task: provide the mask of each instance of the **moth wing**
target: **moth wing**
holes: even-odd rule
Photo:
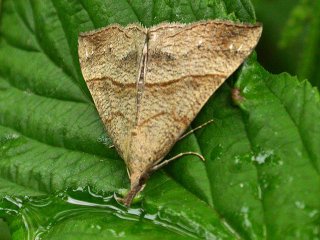
[[[147,70],[136,130],[137,135],[133,137],[131,148],[133,155],[131,161],[135,168],[146,169],[162,160],[177,140],[189,125],[209,98],[226,79],[232,74],[254,49],[260,37],[262,29],[261,25],[253,25],[237,24],[229,22],[210,21],[191,25],[177,24],[165,24],[154,27],[149,30]],[[135,159],[146,159],[141,163]]]
[[[144,28],[136,25],[132,25],[125,28],[115,25],[113,25],[104,29],[80,35],[79,40],[79,56],[82,73],[92,96],[96,107],[109,135],[112,139],[115,146],[122,157],[126,162],[128,153],[128,136],[132,127],[135,123],[136,115],[136,83],[139,73],[139,69],[143,46],[146,38],[146,32]]]

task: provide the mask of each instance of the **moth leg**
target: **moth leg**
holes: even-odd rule
[[[115,145],[111,144],[113,145],[108,146],[109,149],[111,149],[115,147]]]
[[[173,161],[183,156],[188,155],[194,155],[198,157],[203,161],[205,161],[205,158],[201,155],[199,153],[193,152],[186,152],[178,154],[177,155],[169,159],[165,160],[160,163],[156,165],[151,168],[152,171],[155,171],[159,169]]]
[[[180,137],[178,140],[179,141],[191,134],[196,131],[213,122],[215,121],[212,119],[202,124],[186,133],[181,136]]]

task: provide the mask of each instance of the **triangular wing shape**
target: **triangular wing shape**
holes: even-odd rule
[[[262,27],[258,25],[239,24],[223,21],[208,21],[188,25],[182,24],[162,24],[151,28],[148,32],[148,52],[145,78],[142,98],[140,102],[137,125],[131,140],[129,166],[138,176],[163,159],[182,133],[186,130],[189,125],[209,98],[224,81],[232,74],[254,49],[261,35]]]
[[[260,25],[241,24],[225,21],[205,21],[187,25],[175,23],[160,24],[147,30],[139,25],[130,25],[124,28],[115,24],[103,29],[81,35],[79,39],[79,55],[82,72],[100,116],[120,155],[126,162],[131,174],[131,189],[124,202],[129,204],[136,193],[140,190],[153,166],[161,161],[198,113],[209,98],[224,81],[232,74],[254,49],[260,37],[262,30]]]
[[[83,34],[79,36],[79,55],[82,73],[95,103],[96,107],[109,135],[122,158],[127,161],[128,145],[130,138],[130,130],[135,126],[137,108],[136,99],[136,82],[140,72],[139,70],[141,62],[142,52],[146,39],[146,29],[137,25],[130,25],[125,28],[117,25],[112,26],[96,31]]]

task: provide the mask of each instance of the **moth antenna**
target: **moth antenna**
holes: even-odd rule
[[[146,173],[144,174],[138,178],[138,180],[131,183],[131,188],[127,195],[122,199],[119,200],[125,205],[125,206],[130,207],[131,203],[134,198],[144,187],[146,182],[149,177],[149,175],[150,174]],[[168,164],[172,161],[186,155],[194,155],[198,157],[203,161],[205,161],[205,159],[201,154],[194,152],[185,152],[183,153],[177,154],[177,155],[169,159],[165,160],[158,164],[152,167],[149,172],[151,172],[150,173],[159,169]]]
[[[213,122],[215,121],[212,119],[200,125],[186,133],[181,136],[180,137],[178,140],[178,141],[181,140],[194,132]]]
[[[177,154],[177,155],[169,159],[165,160],[160,163],[156,165],[151,168],[152,171],[155,171],[159,169],[168,164],[174,160],[175,160],[183,156],[188,155],[194,155],[198,157],[203,161],[205,161],[205,159],[201,154],[194,152],[185,152],[183,153]]]

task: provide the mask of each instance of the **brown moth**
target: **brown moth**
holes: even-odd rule
[[[163,23],[150,28],[146,28],[138,24],[132,24],[125,27],[118,25],[112,25],[96,31],[80,34],[79,39],[79,56],[83,76],[91,93],[97,109],[109,135],[112,139],[115,147],[127,165],[130,175],[131,189],[123,202],[129,206],[133,198],[142,188],[152,171],[156,170],[160,163],[189,125],[209,98],[217,89],[239,66],[250,54],[261,36],[262,28],[261,24],[243,24],[226,21],[211,20],[198,22],[192,24],[172,23]]]

